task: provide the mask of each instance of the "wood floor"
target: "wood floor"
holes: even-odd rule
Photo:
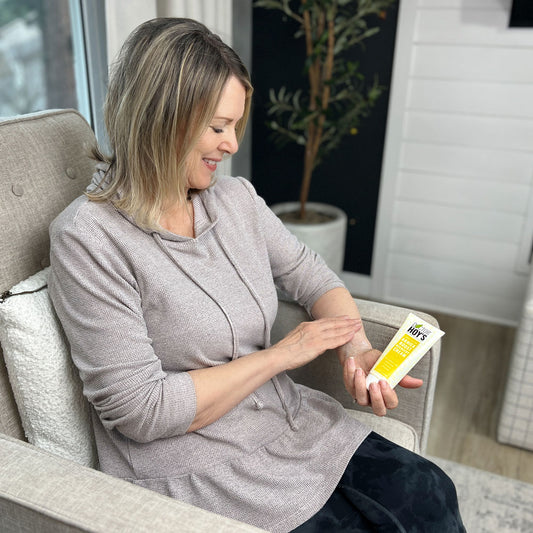
[[[531,483],[533,483],[533,452],[498,443],[496,439],[499,411],[504,390],[507,370],[516,328],[497,325],[431,312],[439,322],[446,334],[443,338],[442,348],[433,414],[428,444],[428,454]]]

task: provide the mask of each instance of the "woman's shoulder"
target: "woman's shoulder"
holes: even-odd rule
[[[113,219],[117,217],[117,211],[107,202],[99,202],[91,201],[84,195],[77,198],[68,205],[53,221],[50,227],[50,235],[53,237],[62,234],[77,234],[80,236],[84,234],[94,236],[114,222]]]
[[[213,198],[219,207],[226,206],[229,208],[241,210],[244,209],[255,209],[258,196],[253,186],[250,181],[242,177],[224,176],[220,176],[212,187],[208,190],[208,194]]]
[[[216,196],[232,194],[233,195],[237,195],[250,196],[250,194],[256,195],[252,184],[245,178],[237,176],[237,177],[225,175],[217,177],[215,184],[211,189],[211,190]]]

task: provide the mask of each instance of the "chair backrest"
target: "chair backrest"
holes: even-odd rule
[[[51,222],[72,200],[81,194],[90,181],[95,164],[88,155],[89,149],[95,142],[94,134],[84,118],[75,110],[52,110],[0,121],[0,157],[2,164],[2,174],[0,181],[0,293],[4,293],[17,283],[34,274],[49,264],[49,240],[48,229]],[[23,439],[24,435],[10,385],[3,357],[0,350],[0,432]]]

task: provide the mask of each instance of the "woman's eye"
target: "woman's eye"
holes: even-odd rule
[[[212,130],[216,133],[219,134],[223,133],[223,129],[212,126]]]

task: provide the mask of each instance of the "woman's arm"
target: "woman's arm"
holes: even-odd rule
[[[256,204],[257,218],[262,226],[262,235],[266,236],[266,242],[273,275],[277,286],[287,293],[310,312],[315,319],[345,315],[359,319],[359,312],[353,299],[340,280],[327,266],[322,259],[296,239],[266,205],[250,184],[244,182]],[[385,381],[371,386],[368,392],[366,388],[366,376],[381,353],[373,349],[362,327],[349,343],[337,349],[340,362],[343,367],[345,386],[354,399],[361,405],[371,405],[376,414],[385,415],[387,409],[396,407],[398,403],[396,394]],[[417,387],[421,385],[421,381],[406,376],[399,384],[408,387]]]
[[[387,409],[394,409],[398,404],[398,399],[395,392],[386,381],[371,384],[369,390],[366,389],[366,376],[380,355],[379,350],[373,349],[362,326],[349,342],[336,350],[343,369],[343,376],[346,389],[358,404],[363,406],[370,405],[375,413],[380,416],[385,416]],[[346,315],[360,320],[360,315],[356,304],[350,293],[345,288],[336,288],[327,292],[316,301],[312,308],[312,314],[316,319],[340,315]],[[422,385],[422,380],[407,376],[398,384],[407,388],[416,388]]]
[[[194,384],[196,395],[196,415],[188,431],[194,431],[214,422],[228,412],[241,401],[274,376],[283,371],[293,369],[306,364],[327,350],[339,347],[349,342],[361,327],[361,321],[348,317],[334,317],[301,324],[275,345],[267,349],[250,354],[219,366],[194,370],[189,372]]]

